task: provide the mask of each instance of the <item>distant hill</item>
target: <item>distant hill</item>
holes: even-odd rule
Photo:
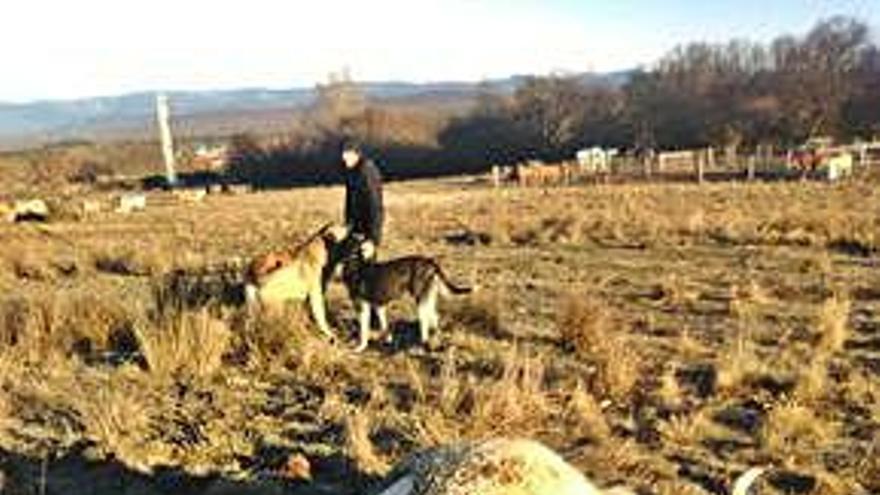
[[[98,140],[143,137],[151,129],[154,109],[154,92],[143,92],[119,96],[101,97],[62,101],[43,101],[21,104],[0,104],[0,148],[8,149],[67,140]],[[272,128],[282,125],[283,116],[308,107],[316,98],[315,88],[297,88],[277,90],[255,88],[245,89],[206,91],[169,91],[175,120],[183,122],[187,133],[192,135],[244,131],[250,126],[259,127],[264,120]],[[404,82],[369,82],[361,85],[366,95],[373,100],[398,101],[410,104],[461,104],[471,101],[481,85],[471,82],[441,82],[420,84]],[[598,84],[621,85],[629,79],[631,72],[624,71],[607,74],[583,74],[579,76],[588,82]],[[509,78],[487,81],[488,85],[497,91],[507,93],[512,92],[524,82],[527,76],[514,76]],[[230,120],[228,125],[223,125],[222,118]]]

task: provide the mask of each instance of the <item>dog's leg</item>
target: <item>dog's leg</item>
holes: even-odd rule
[[[439,330],[439,313],[437,308],[438,302],[438,296],[440,288],[436,282],[429,291],[427,299],[428,299],[427,304],[429,309],[430,321],[430,326],[435,330]]]
[[[430,335],[429,335],[432,317],[430,303],[430,299],[427,295],[418,301],[418,318],[421,343],[427,345]]]
[[[371,305],[366,301],[359,301],[359,342],[355,352],[363,352],[367,347],[369,342],[371,310]]]
[[[393,338],[388,324],[387,311],[385,306],[376,306],[376,313],[379,323],[380,333],[387,344],[391,344],[393,342]]]
[[[335,340],[335,336],[331,331],[327,321],[325,301],[319,286],[308,295],[310,308],[314,319],[321,332],[332,341]]]

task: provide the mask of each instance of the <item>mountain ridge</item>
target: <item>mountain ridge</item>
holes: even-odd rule
[[[104,96],[59,100],[40,100],[23,103],[0,103],[0,146],[6,149],[76,139],[100,139],[103,134],[113,136],[112,130],[149,128],[154,110],[155,91],[140,91],[113,96]],[[227,89],[164,91],[169,97],[175,119],[188,118],[220,112],[253,112],[305,109],[317,99],[316,88],[302,87],[279,89],[247,87]],[[367,98],[384,101],[405,100],[411,103],[447,102],[454,100],[466,101],[484,87],[503,93],[512,93],[531,75],[515,75],[510,77],[479,82],[461,81],[416,82],[398,81],[357,82]],[[623,85],[634,71],[619,71],[599,74],[591,73],[573,74],[586,82],[594,84]]]

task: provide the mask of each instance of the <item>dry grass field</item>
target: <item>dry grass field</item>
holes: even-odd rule
[[[473,181],[392,183],[385,192],[389,218],[383,257],[419,252],[437,256],[455,280],[481,285],[478,294],[441,303],[442,329],[428,349],[414,343],[414,309],[407,302],[391,308],[397,339],[393,345],[374,343],[365,354],[352,354],[354,313],[338,282],[330,287],[330,309],[342,342],[335,346],[320,340],[303,310],[294,307],[284,316],[250,315],[240,307],[236,284],[241,260],[269,248],[297,242],[324,223],[341,217],[341,188],[304,189],[237,196],[209,196],[202,204],[157,206],[131,215],[104,213],[87,218],[0,227],[0,492],[14,494],[124,493],[129,494],[364,494],[401,457],[419,447],[460,439],[519,435],[544,441],[602,485],[625,484],[647,495],[727,494],[732,480],[750,466],[773,466],[761,483],[761,493],[880,494],[880,193],[872,184],[791,184],[628,185],[494,190]]]

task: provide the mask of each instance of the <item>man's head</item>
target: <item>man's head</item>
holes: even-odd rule
[[[342,159],[346,168],[351,169],[358,165],[362,157],[362,153],[360,145],[353,141],[347,141],[342,148]]]

